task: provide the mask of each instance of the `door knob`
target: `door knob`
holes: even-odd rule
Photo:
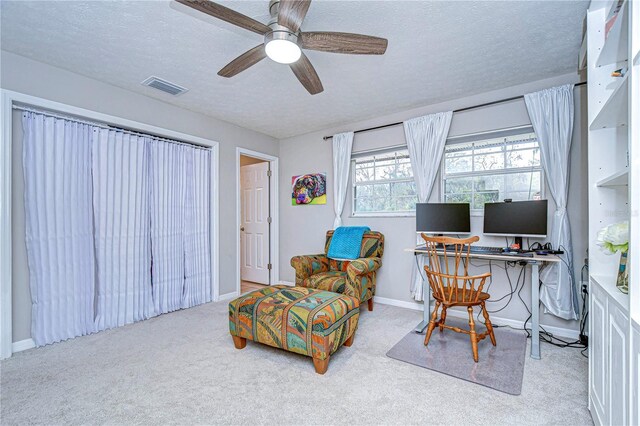
[[[243,227],[241,227],[240,230],[243,231],[246,229]]]

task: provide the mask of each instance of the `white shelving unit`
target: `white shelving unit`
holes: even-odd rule
[[[606,293],[609,298],[619,306],[622,310],[627,311],[628,307],[628,296],[618,290],[615,285],[617,275],[612,274],[608,275],[604,275],[592,274],[590,277],[593,282],[597,283],[600,288]]]
[[[597,187],[610,187],[629,186],[629,173],[628,169],[624,169],[626,170],[616,172],[611,175],[599,180],[596,184]]]
[[[589,136],[589,270],[590,274],[589,303],[589,407],[595,424],[639,424],[638,407],[640,403],[638,392],[638,380],[640,369],[640,126],[639,114],[640,78],[638,63],[640,0],[626,0],[622,5],[615,22],[605,38],[605,20],[619,0],[603,1],[592,0],[587,15],[587,53]],[[630,220],[631,238],[627,266],[630,272],[629,294],[621,293],[616,286],[617,274],[620,255],[605,255],[596,244],[597,234],[605,225]],[[611,72],[624,67],[629,68],[623,77],[612,77]]]
[[[629,395],[630,417],[629,424],[640,424],[640,391],[639,387],[640,375],[640,0],[629,1],[629,57],[634,58],[628,70],[629,86],[629,124],[628,129],[629,149],[629,171],[630,238],[629,267],[630,277],[629,310],[630,343],[629,354],[630,365],[629,374],[630,378]]]
[[[615,87],[612,93],[607,99],[604,105],[589,126],[589,130],[596,130],[606,128],[614,128],[628,125],[628,95],[629,91],[628,80],[628,72],[623,78],[614,78],[621,82],[614,81]]]
[[[627,25],[628,21],[628,9],[629,3],[627,0],[621,9],[614,24],[608,34],[596,62],[597,67],[613,63],[619,63],[628,60],[628,32],[629,26]],[[606,9],[608,14],[611,9],[615,6],[616,1],[610,1],[611,7]]]

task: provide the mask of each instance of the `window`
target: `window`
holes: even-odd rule
[[[417,197],[409,156],[407,148],[391,151],[383,151],[369,156],[356,157],[352,159],[353,205],[353,214],[391,214],[414,213]]]
[[[482,210],[486,202],[497,202],[509,198],[515,201],[540,199],[542,195],[542,171],[539,146],[535,133],[527,133],[511,136],[446,145],[443,163],[444,202],[471,203],[471,210]]]

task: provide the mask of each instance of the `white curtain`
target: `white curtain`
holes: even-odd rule
[[[416,118],[404,122],[404,130],[416,187],[418,202],[427,202],[432,191],[439,169],[453,113],[449,111]],[[424,299],[423,283],[424,256],[417,256],[417,262],[413,262],[412,284],[411,291],[415,300],[420,301]]]
[[[333,229],[340,227],[342,223],[341,216],[344,206],[348,183],[352,149],[354,134],[353,132],[335,134],[332,138],[333,148],[333,171],[334,183],[333,187],[334,209],[335,216]]]
[[[185,266],[185,277],[182,307],[186,308],[212,300],[211,285],[212,280],[210,240],[210,176],[211,154],[210,150],[194,148],[186,148],[186,170],[185,231],[185,246],[184,250]]]
[[[22,120],[24,133],[23,162],[25,185],[26,239],[30,287],[32,299],[32,337],[38,347],[43,345],[94,332],[94,300],[95,262],[93,242],[92,189],[91,172],[91,126],[31,112],[24,112]]]
[[[149,203],[148,143],[145,137],[110,129],[96,127],[93,131],[93,204],[95,235],[95,250],[97,262],[96,301],[96,330],[102,330],[127,324],[146,319],[155,314],[151,289],[151,245]]]
[[[32,112],[24,112],[23,164],[25,184],[26,238],[32,300],[32,337],[38,346],[146,319],[155,315],[212,301],[212,284],[210,233],[211,210],[210,205],[211,154],[209,150],[123,131]]]
[[[562,247],[569,264],[569,268],[562,264],[556,264],[545,269],[541,274],[543,285],[540,294],[540,299],[548,312],[565,319],[578,319],[578,300],[573,278],[573,254],[569,219],[566,209],[569,183],[570,155],[574,117],[573,85],[569,84],[528,94],[524,97],[527,109],[540,145],[542,166],[545,172],[547,184],[557,207],[552,222],[550,241],[554,249]]]
[[[150,143],[151,224],[152,278],[153,297],[156,314],[174,311],[182,307],[183,288],[185,273],[185,207],[186,173],[185,146],[152,139]]]

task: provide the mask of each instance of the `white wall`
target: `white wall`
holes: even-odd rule
[[[293,255],[322,252],[326,230],[331,228],[333,223],[333,195],[331,142],[322,140],[322,136],[397,122],[429,113],[457,109],[521,95],[530,92],[562,84],[579,82],[579,75],[571,74],[434,105],[423,107],[291,138],[280,141],[280,156],[281,166],[280,181],[281,195],[280,270],[282,280],[295,281],[295,273],[289,262]],[[343,216],[345,225],[366,225],[385,234],[385,250],[382,267],[378,276],[377,296],[410,303],[410,279],[413,256],[402,250],[415,245],[415,217],[359,218],[350,217],[352,204],[348,193]],[[571,186],[568,202],[574,244],[576,279],[580,279],[579,273],[588,243],[585,238],[587,229],[586,112],[586,87],[575,88],[576,117],[571,155]],[[522,99],[454,114],[449,135],[453,136],[530,124],[524,101]],[[291,176],[310,172],[328,172],[328,200],[326,205],[308,206],[291,206],[288,198]],[[358,134],[354,138],[354,151],[396,145],[405,143],[402,125]],[[494,300],[509,292],[509,285],[503,270],[494,263],[493,272],[494,280],[489,290]],[[493,316],[522,321],[527,318],[527,312],[515,295],[510,304],[502,311]],[[482,217],[473,217],[472,222],[472,233],[481,236],[480,245],[503,246],[505,240],[482,236]],[[540,323],[577,330],[578,322],[562,320],[543,314]],[[524,301],[530,301],[530,270],[527,270],[527,283],[522,293]],[[437,183],[431,201],[439,201],[440,189]],[[510,267],[510,275],[514,284],[519,270]],[[488,266],[479,266],[477,270],[488,271]],[[492,310],[504,304],[499,303],[488,308]]]
[[[207,116],[187,110],[83,76],[22,57],[9,52],[1,51],[1,87],[7,89],[79,107],[220,142],[220,213],[219,236],[221,242],[236,241],[236,201],[225,197],[235,185],[236,162],[235,151],[238,146],[276,156],[279,150],[278,141],[268,136]],[[24,219],[21,159],[18,130],[14,135],[12,196],[13,212],[13,243],[13,342],[30,338],[30,313],[31,309],[24,237]],[[220,296],[236,291],[236,248],[234,244],[220,243]],[[14,128],[21,129],[20,121],[14,118]]]

